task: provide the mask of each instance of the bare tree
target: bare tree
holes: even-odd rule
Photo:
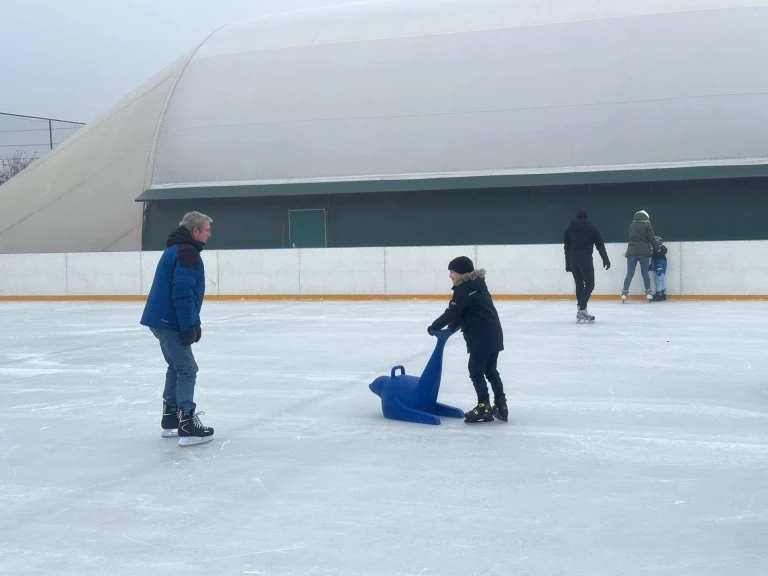
[[[12,153],[8,154],[4,159],[0,160],[0,186],[11,178],[23,170],[37,159],[37,152],[30,154],[23,150],[17,150]]]

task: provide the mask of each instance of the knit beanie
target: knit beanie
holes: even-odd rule
[[[471,259],[465,256],[461,256],[456,258],[455,258],[449,262],[448,269],[459,274],[465,274],[473,271],[474,269],[473,263]]]

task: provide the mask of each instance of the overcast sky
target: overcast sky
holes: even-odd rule
[[[327,5],[350,3],[355,0],[0,0],[0,56],[2,63],[2,80],[0,84],[0,112],[49,117],[87,122],[156,72],[191,48],[220,26],[248,18],[284,11]]]

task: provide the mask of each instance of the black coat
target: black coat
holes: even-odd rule
[[[452,289],[453,296],[445,312],[432,323],[430,329],[436,330],[447,326],[451,327],[460,326],[463,332],[469,353],[491,353],[498,352],[504,349],[501,323],[485,281],[485,270],[478,269],[466,274],[462,275]]]
[[[592,268],[593,264],[592,260],[593,246],[597,248],[604,264],[609,262],[609,260],[599,231],[587,218],[574,218],[564,233],[564,249],[566,268]]]

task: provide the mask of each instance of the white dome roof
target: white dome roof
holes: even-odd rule
[[[223,28],[208,39],[193,56],[174,91],[161,129],[152,179],[153,187],[319,180],[342,178],[381,178],[580,170],[766,159],[765,139],[768,122],[768,77],[762,71],[768,58],[768,3],[714,0],[554,1],[475,0],[407,2],[367,3],[259,19]]]
[[[711,0],[400,0],[370,2],[270,16],[221,28],[189,54],[144,84],[75,136],[0,189],[0,252],[140,249],[142,210],[134,200],[149,188],[173,196],[173,188],[215,185],[524,174],[731,164],[767,164],[768,76],[763,72],[768,53],[768,1]]]

